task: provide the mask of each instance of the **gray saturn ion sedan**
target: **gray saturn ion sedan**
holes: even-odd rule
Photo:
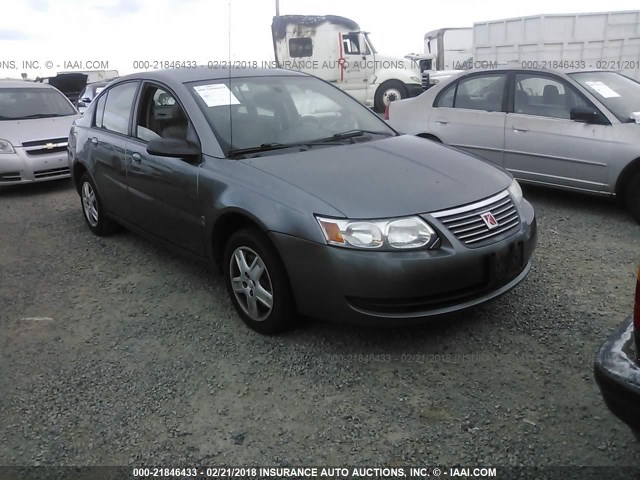
[[[248,326],[262,333],[275,333],[290,325],[297,314],[369,325],[397,325],[464,309],[494,298],[516,286],[527,275],[536,240],[536,225],[532,206],[523,198],[519,185],[508,173],[475,157],[425,139],[399,135],[371,111],[334,86],[309,75],[285,70],[219,70],[203,68],[138,73],[116,80],[97,96],[83,117],[76,121],[70,132],[69,160],[87,224],[94,233],[105,236],[117,223],[220,268],[232,302]]]
[[[58,89],[45,84],[23,81],[0,81],[0,186],[69,178],[70,174],[67,158],[67,139],[72,122],[80,116],[69,100]]]

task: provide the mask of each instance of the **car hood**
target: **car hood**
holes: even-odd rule
[[[507,188],[512,180],[510,175],[478,158],[432,141],[412,136],[398,136],[375,141],[336,147],[320,147],[304,152],[269,155],[240,161],[295,186],[320,199],[349,218],[384,218],[432,212],[468,204],[493,195]],[[317,210],[316,214],[326,213]]]
[[[64,74],[58,74],[57,76],[49,78],[48,83],[56,88],[66,95],[70,93],[78,93],[87,85],[88,75],[79,73],[68,73]]]
[[[33,119],[0,121],[0,138],[7,140],[13,145],[19,147],[26,142],[59,138],[67,138],[72,124],[81,115],[70,115],[70,116]]]
[[[411,61],[410,59],[392,56],[380,54],[375,54],[375,60],[378,65],[386,64],[395,65],[399,68],[403,68],[407,70],[417,74],[419,77],[420,73],[419,66]]]

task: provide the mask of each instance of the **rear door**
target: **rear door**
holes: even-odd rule
[[[127,137],[135,97],[140,81],[131,81],[114,86],[98,99],[89,139],[89,154],[93,161],[93,175],[105,209],[109,212],[127,220],[131,219],[127,196],[127,168],[126,157]]]
[[[507,114],[505,133],[505,167],[517,178],[529,182],[597,192],[606,190],[607,166],[611,160],[614,143],[610,125],[589,124],[570,120],[570,111],[573,107],[586,106],[596,109],[594,105],[563,78],[550,73],[524,72],[514,74],[510,113]]]
[[[177,138],[199,144],[198,139],[184,109],[176,100],[175,95],[165,86],[151,82],[143,84],[134,118],[132,135],[127,148],[129,197],[134,224],[152,234],[199,255],[204,256],[203,229],[199,212],[198,197],[198,180],[199,166],[177,158],[163,157],[149,154],[146,149],[149,141],[155,138]]]
[[[467,75],[447,87],[436,97],[428,129],[445,143],[465,150],[498,165],[503,165],[507,78],[507,72],[485,72]]]

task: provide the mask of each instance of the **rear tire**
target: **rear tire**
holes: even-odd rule
[[[226,245],[223,260],[225,285],[238,314],[248,327],[262,334],[273,334],[281,332],[291,327],[296,315],[295,306],[287,275],[283,264],[275,248],[266,236],[256,228],[252,227],[239,230],[232,234]]]
[[[85,172],[80,178],[80,196],[83,215],[88,226],[93,233],[99,236],[103,236],[108,235],[114,232],[118,229],[118,225],[108,218],[105,211],[101,200],[94,183],[90,176]]]
[[[636,221],[640,223],[640,170],[633,175],[626,188],[625,196],[625,200],[628,208],[630,212],[636,220]]]
[[[391,101],[401,100],[408,97],[408,92],[405,84],[398,80],[388,80],[381,84],[376,91],[374,102],[375,109],[379,113],[384,113],[386,105]]]

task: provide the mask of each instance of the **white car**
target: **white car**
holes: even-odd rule
[[[67,149],[68,135],[73,122],[80,116],[75,108],[65,96],[55,88],[46,84],[23,81],[0,81],[0,186],[51,180],[70,177]]]
[[[510,68],[463,72],[434,86],[418,97],[391,103],[384,117],[400,132],[421,136],[462,149],[507,169],[515,178],[522,182],[622,198],[635,218],[640,221],[640,99],[640,83],[616,72],[606,71],[579,71],[568,73],[545,70],[530,70]]]

